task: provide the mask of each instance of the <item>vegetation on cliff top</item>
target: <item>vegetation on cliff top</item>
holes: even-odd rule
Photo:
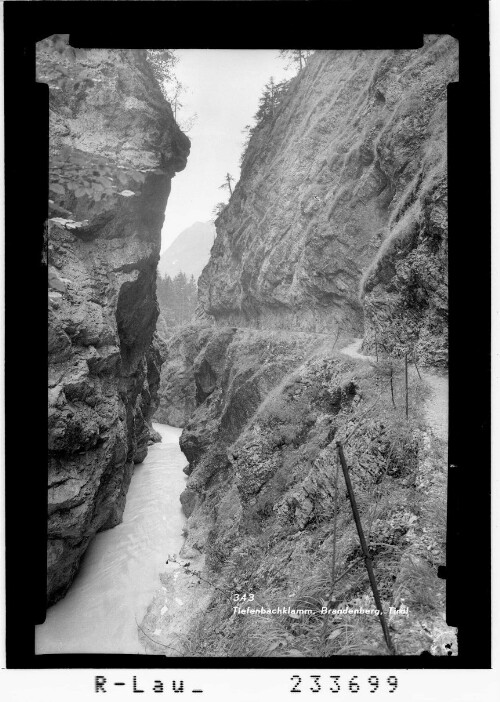
[[[72,129],[63,123],[52,129],[49,152],[49,194],[54,213],[71,215],[80,199],[99,204],[99,211],[111,210],[116,204],[118,195],[132,196],[139,191],[147,173],[153,170],[162,173],[162,164],[157,168],[139,168],[124,156],[125,148],[119,156],[111,146],[106,153],[91,148],[89,138],[81,149],[65,141]],[[104,98],[96,97],[108,82],[117,90],[125,84],[124,75],[118,68],[101,75],[98,61],[87,50],[75,48],[68,44],[69,35],[55,34],[37,44],[37,81],[48,83],[50,110],[70,121],[76,121],[80,103],[87,101],[90,92],[94,93],[93,104],[97,111],[96,118],[100,117]],[[177,58],[172,50],[129,52],[129,58],[133,56],[133,63],[146,74],[150,71],[149,84],[156,84],[163,97],[171,103],[181,88],[173,73]],[[126,95],[135,109],[141,104],[137,97]],[[103,61],[108,53],[101,51]],[[177,87],[172,95],[172,84]],[[170,108],[164,103],[165,111]],[[107,127],[112,120],[108,118]]]
[[[412,332],[412,344],[422,364],[447,366],[447,311],[446,86],[458,78],[457,42],[450,36],[426,36],[422,48],[402,51],[317,51],[274,103],[277,85],[269,80],[262,98],[262,120],[257,120],[243,158],[240,179],[229,202],[217,218],[217,236],[209,263],[199,279],[200,307],[220,324],[274,328],[281,326],[326,333],[341,321],[356,335],[366,334],[366,348],[373,349],[374,335],[387,332],[390,320],[400,315]]]

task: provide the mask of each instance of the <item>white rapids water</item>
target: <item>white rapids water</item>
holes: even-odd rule
[[[187,462],[179,447],[178,440],[182,430],[162,424],[153,424],[154,428],[162,435],[162,442],[151,445],[145,461],[135,467],[127,497],[122,523],[111,529],[97,534],[87,550],[78,574],[66,596],[48,610],[45,623],[36,627],[36,654],[65,653],[144,653],[144,648],[139,642],[137,625],[143,618],[156,590],[160,585],[159,577],[169,553],[178,553],[184,541],[182,531],[185,521],[178,498],[185,486],[186,477],[182,470]]]

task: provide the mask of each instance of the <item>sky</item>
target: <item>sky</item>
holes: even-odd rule
[[[175,68],[175,75],[186,89],[180,99],[183,106],[178,112],[177,119],[181,123],[196,112],[197,116],[194,126],[187,132],[191,142],[191,152],[188,158],[186,169],[173,178],[162,234],[162,251],[166,249],[181,232],[196,221],[206,222],[212,218],[212,210],[218,202],[227,201],[229,192],[219,189],[228,171],[237,181],[239,177],[239,161],[245,137],[242,131],[247,124],[253,124],[253,116],[257,110],[259,98],[265,85],[272,75],[276,81],[293,77],[293,70],[286,70],[286,61],[280,58],[278,50],[180,49],[175,51],[180,60]]]

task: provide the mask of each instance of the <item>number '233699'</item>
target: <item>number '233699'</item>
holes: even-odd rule
[[[336,675],[330,675],[328,681],[328,687],[323,688],[332,693],[338,693],[344,690],[353,693],[359,693],[363,687],[371,693],[376,693],[379,689],[390,693],[394,693],[398,686],[398,680],[396,676],[392,675],[384,679],[379,678],[378,676],[372,675],[366,679],[356,675],[347,680],[342,679],[342,676]],[[295,675],[290,678],[294,684],[290,692],[295,693],[308,692],[319,693],[322,689],[322,676],[318,675],[310,675],[311,686],[300,689],[303,682],[301,676]]]

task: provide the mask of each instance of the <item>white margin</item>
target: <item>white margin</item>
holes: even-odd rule
[[[492,644],[492,670],[411,670],[379,671],[375,669],[355,670],[301,670],[300,664],[283,670],[216,670],[212,669],[152,670],[136,671],[139,685],[161,679],[165,681],[165,697],[146,693],[145,699],[172,699],[171,680],[184,680],[188,685],[204,688],[203,702],[233,700],[236,692],[240,702],[253,702],[258,698],[275,702],[290,701],[290,675],[302,675],[304,692],[301,698],[314,699],[331,698],[327,682],[319,695],[308,693],[310,675],[319,674],[325,682],[330,674],[339,674],[344,681],[355,675],[362,677],[378,673],[381,678],[393,673],[401,679],[400,690],[390,699],[408,702],[441,702],[445,697],[458,702],[489,702],[497,699],[500,691],[499,646],[500,621],[498,616],[500,541],[500,478],[497,470],[492,469]],[[111,688],[104,699],[130,700],[133,670],[5,670],[5,633],[4,526],[4,498],[0,502],[0,590],[2,602],[0,609],[0,690],[6,702],[40,702],[45,699],[54,702],[94,700],[93,678],[95,674],[104,674],[111,680],[127,680],[127,688]],[[490,4],[491,72],[492,243],[492,468],[500,463],[500,278],[498,267],[500,256],[500,2],[493,0]],[[4,296],[0,303],[0,396],[1,400],[0,419],[0,475],[3,498],[4,472]],[[4,291],[4,240],[2,236],[0,243],[0,290]],[[0,174],[0,212],[5,233],[3,167]],[[363,700],[387,700],[387,695],[367,694],[363,690],[354,698],[359,702]],[[0,36],[2,40],[0,71],[3,78],[3,17],[0,17]],[[481,593],[473,592],[463,606],[470,606]],[[339,695],[338,700],[353,699],[344,685],[344,693]],[[0,100],[0,120],[3,127],[3,91]],[[3,165],[3,128],[0,137],[0,156]],[[489,612],[481,611],[479,616],[489,617]],[[474,567],[470,557],[468,567]],[[466,178],[475,174],[464,174]]]

